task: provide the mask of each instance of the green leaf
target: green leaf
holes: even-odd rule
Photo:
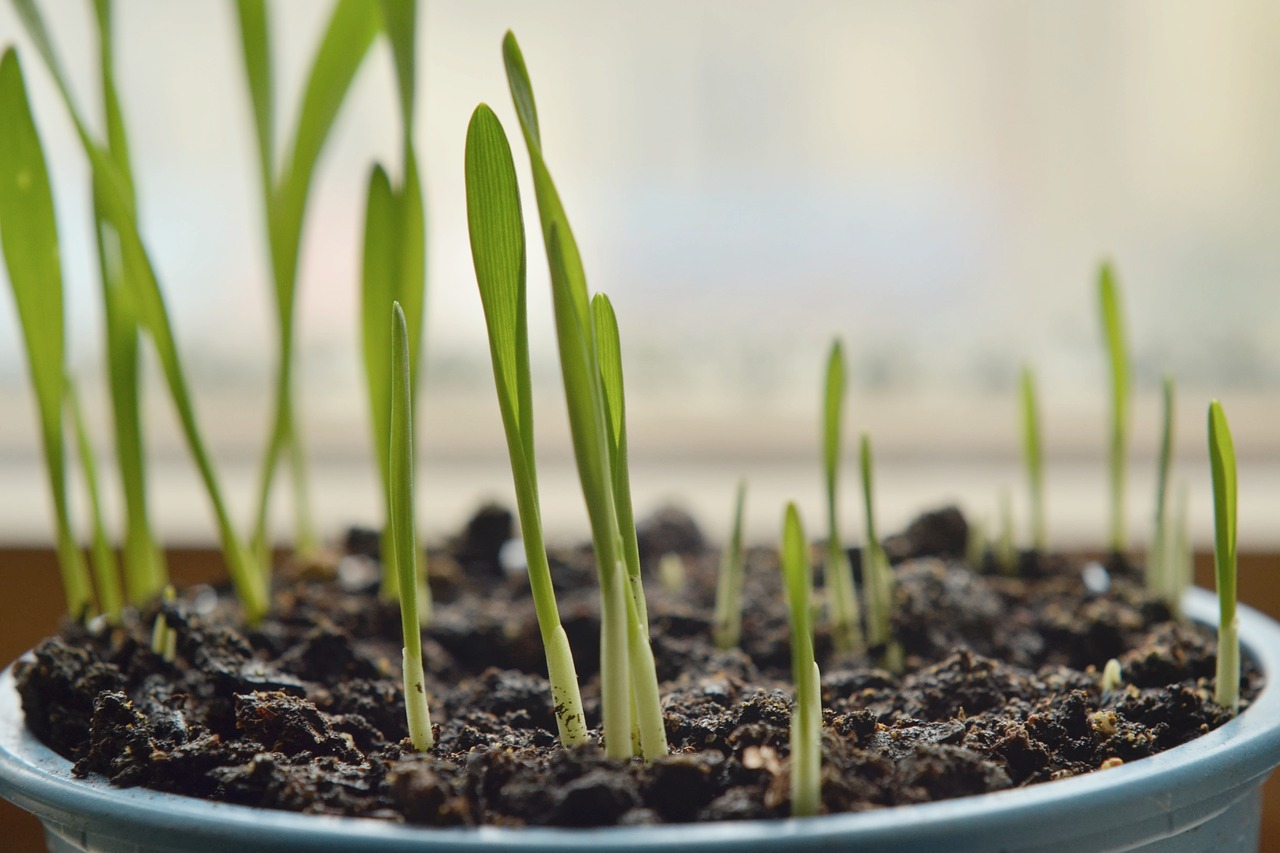
[[[833,515],[835,510],[835,498],[841,443],[841,418],[845,388],[845,361],[841,342],[837,340],[832,343],[827,362],[824,401],[824,469],[826,476],[828,499]]]
[[[32,117],[20,63],[11,47],[0,61],[0,143],[0,241],[26,347],[29,370],[38,405],[43,447],[54,505],[60,569],[69,613],[74,619],[86,615],[92,603],[88,571],[71,534],[67,503],[62,425],[64,373],[63,297],[57,231],[50,183],[40,139]]]
[[[392,47],[393,59],[395,64],[401,113],[405,123],[405,138],[411,137],[415,97],[415,46],[417,7],[415,0],[380,0],[384,28]]]
[[[262,182],[269,184],[274,180],[274,99],[273,76],[270,52],[270,29],[265,0],[237,0],[237,11],[245,69],[253,110]]]
[[[730,537],[722,558],[717,582],[713,628],[716,645],[722,649],[732,648],[739,643],[741,631],[741,603],[743,584],[743,523],[747,486],[746,479],[741,479],[738,484],[735,497],[733,520]]]
[[[1099,274],[1099,296],[1106,344],[1110,366],[1112,393],[1112,426],[1109,457],[1111,496],[1110,546],[1114,552],[1124,551],[1127,542],[1124,504],[1126,456],[1130,393],[1130,365],[1123,320],[1119,303],[1118,287],[1110,264],[1103,262]]]
[[[112,624],[118,624],[123,604],[123,599],[116,556],[107,537],[97,476],[97,464],[96,457],[74,385],[69,379],[66,384],[66,401],[69,409],[89,505],[92,525],[90,557],[100,610]]]
[[[807,542],[798,510],[794,503],[788,503],[784,516],[782,560],[782,566],[792,629],[792,645],[793,673],[799,675],[811,665],[813,660],[811,613],[811,599],[812,579]]]
[[[386,345],[386,316],[395,297],[396,287],[396,267],[395,240],[396,222],[395,199],[388,176],[380,165],[376,165],[370,174],[366,205],[361,302],[362,310],[362,341],[367,387],[369,391],[377,460],[384,484],[388,483],[389,465],[385,436],[390,435],[391,375],[391,352]]]
[[[1234,445],[1226,416],[1219,402],[1215,400],[1210,403],[1208,418],[1209,450],[1213,486],[1215,517],[1215,566],[1217,586],[1223,621],[1228,622],[1234,618],[1236,605],[1237,527],[1237,472]]]
[[[625,456],[625,404],[620,340],[616,314],[607,296],[601,292],[592,297],[591,304],[599,368],[609,430],[615,461],[620,453]]]
[[[1043,472],[1043,452],[1040,434],[1040,422],[1034,374],[1029,367],[1024,366],[1020,377],[1023,450],[1024,463],[1027,471],[1031,509],[1031,546],[1043,553],[1047,548],[1047,536]]]

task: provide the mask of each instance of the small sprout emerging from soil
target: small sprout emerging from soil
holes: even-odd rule
[[[866,596],[867,642],[870,647],[886,647],[886,659],[892,658],[892,607],[894,599],[894,577],[888,558],[882,547],[876,531],[873,494],[873,483],[874,477],[871,445],[869,435],[862,433],[860,448],[860,465],[865,511],[865,530],[866,540],[862,553],[863,582]]]
[[[389,354],[385,345],[385,319],[393,300],[404,306],[409,335],[412,402],[416,412],[425,294],[425,223],[422,192],[413,138],[416,3],[399,0],[381,4],[396,70],[400,97],[403,173],[399,186],[394,186],[382,164],[375,165],[368,181],[363,251],[361,305],[361,340],[375,453],[385,493],[389,475],[384,437],[387,433],[389,398]],[[424,551],[419,551],[417,575],[424,622],[431,608]],[[383,558],[381,594],[394,599],[398,577],[389,561]],[[382,554],[390,553],[389,524],[384,523]]]
[[[1234,712],[1238,709],[1241,671],[1236,605],[1237,601],[1237,477],[1235,452],[1227,418],[1219,402],[1215,400],[1210,403],[1208,418],[1209,450],[1212,475],[1215,514],[1215,573],[1220,613],[1214,702]]]
[[[1123,684],[1122,671],[1121,665],[1117,659],[1112,658],[1107,661],[1104,667],[1100,682],[1100,687],[1103,692],[1113,691],[1119,688]]]
[[[350,85],[380,28],[379,5],[363,0],[338,0],[307,76],[294,134],[282,158],[277,159],[275,100],[268,9],[264,0],[237,0],[237,10],[247,81],[253,107],[262,195],[279,334],[274,413],[260,471],[253,545],[261,561],[266,554],[268,514],[275,471],[287,448],[289,454],[295,513],[295,547],[303,553],[316,547],[316,539],[311,521],[302,436],[293,403],[294,322],[300,242],[316,165]],[[393,38],[393,49],[399,53],[399,46]]]
[[[175,629],[168,625],[167,620],[162,611],[156,615],[152,630],[151,647],[152,652],[160,656],[167,662],[172,663],[176,657],[177,634]],[[176,601],[176,591],[172,585],[167,585],[163,591],[162,596],[164,601],[171,602]]]
[[[44,154],[28,101],[22,70],[16,52],[10,47],[0,62],[0,138],[0,240],[26,348],[29,372],[37,401],[46,472],[53,500],[58,559],[68,612],[75,619],[88,619],[92,609],[92,592],[88,569],[73,536],[69,514],[63,436],[64,374],[64,335],[63,292],[53,200]]]
[[[66,403],[70,412],[91,516],[91,537],[90,558],[100,611],[110,624],[118,624],[123,606],[123,595],[116,556],[107,537],[97,476],[97,462],[74,384],[69,379],[66,384]]]
[[[487,326],[494,377],[510,460],[532,594],[544,648],[560,740],[566,748],[586,742],[587,734],[576,670],[568,640],[559,617],[541,525],[534,441],[526,298],[526,246],[519,194],[512,154],[499,120],[487,105],[481,104],[473,113],[467,133],[465,165],[468,221],[473,260]]]
[[[663,554],[659,559],[658,566],[659,580],[664,589],[674,594],[679,594],[684,591],[687,580],[685,565],[683,558],[679,553],[671,552]]]
[[[988,534],[989,520],[982,518],[967,519],[967,535],[965,549],[965,559],[967,564],[976,570],[981,568],[990,546]]]
[[[994,557],[997,565],[1002,573],[1011,576],[1016,575],[1018,570],[1018,556],[1014,538],[1012,504],[1010,490],[1006,487],[1001,487],[998,496],[998,515],[1000,524],[994,550]]]
[[[640,622],[645,607],[636,597],[643,592],[629,580],[623,534],[620,528],[618,486],[627,482],[618,460],[620,434],[609,420],[621,408],[621,375],[607,380],[601,370],[601,325],[594,318],[582,258],[557,190],[543,157],[535,99],[523,56],[512,32],[505,34],[503,55],[510,89],[529,154],[543,236],[550,272],[560,363],[579,478],[587,506],[601,591],[601,689],[607,756],[622,759],[632,754],[632,707],[634,702],[644,758],[667,752],[656,678],[643,661],[652,659],[646,626]]]
[[[832,345],[826,365],[823,430],[823,449],[828,531],[824,575],[827,588],[827,604],[835,648],[846,653],[857,653],[865,647],[851,565],[839,532],[838,517],[838,474],[841,455],[841,425],[845,386],[845,362],[841,342],[837,339]]]
[[[404,315],[398,301],[392,305],[392,374],[390,412],[389,457],[391,474],[390,499],[393,552],[390,556],[396,565],[399,576],[399,597],[404,644],[403,655],[404,694],[410,739],[415,749],[422,751],[430,750],[434,744],[426,696],[417,595],[417,549],[413,492],[414,470],[412,438],[413,424],[408,333]]]
[[[733,523],[730,537],[723,554],[717,581],[713,628],[715,644],[722,649],[729,649],[738,645],[741,633],[742,601],[744,577],[743,522],[747,488],[746,480],[742,479],[738,483],[734,505]]]
[[[1165,377],[1163,385],[1162,426],[1158,467],[1153,538],[1145,576],[1147,592],[1165,603],[1175,615],[1179,612],[1181,598],[1189,582],[1183,567],[1184,556],[1181,549],[1178,525],[1169,523],[1167,506],[1168,502],[1169,477],[1172,461],[1175,386],[1172,377]]]
[[[796,695],[792,713],[790,743],[791,813],[797,817],[817,815],[821,806],[821,713],[820,672],[814,657],[811,617],[812,578],[807,543],[799,513],[794,503],[788,503],[784,516],[781,555],[781,562],[791,621],[792,676]]]
[[[1124,324],[1120,306],[1118,288],[1110,263],[1103,262],[1099,272],[1099,297],[1105,340],[1110,368],[1112,413],[1109,455],[1110,491],[1110,515],[1109,546],[1113,553],[1122,554],[1128,546],[1125,519],[1125,475],[1127,463],[1127,438],[1129,427],[1130,397],[1130,364]]]
[[[1043,553],[1047,552],[1047,535],[1044,480],[1043,473],[1043,448],[1041,438],[1039,409],[1035,378],[1031,368],[1024,366],[1020,376],[1022,437],[1023,456],[1028,478],[1028,488],[1030,512],[1030,545],[1036,552]]]

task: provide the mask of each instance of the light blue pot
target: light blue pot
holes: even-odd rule
[[[25,728],[10,670],[0,675],[0,795],[42,819],[50,851],[100,851],[104,853],[302,851],[485,851],[620,853],[624,851],[834,851],[1055,851],[1244,851],[1257,849],[1261,810],[1261,785],[1280,760],[1280,686],[1269,684],[1245,714],[1203,737],[1161,754],[1109,770],[1021,789],[937,803],[807,819],[585,830],[496,828],[429,830],[370,820],[310,816],[210,802],[138,789],[116,789],[101,779],[74,779],[70,763],[40,744]],[[1245,654],[1257,662],[1270,682],[1280,670],[1280,626],[1252,609],[1240,608],[1240,635]],[[1201,590],[1191,590],[1186,610],[1198,622],[1216,623],[1216,598]]]

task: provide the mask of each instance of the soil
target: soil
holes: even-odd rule
[[[148,648],[156,609],[131,615],[121,627],[67,625],[16,667],[28,727],[84,774],[104,774],[114,783],[271,808],[360,816],[428,825],[627,825],[787,816],[791,693],[787,618],[775,553],[765,548],[748,550],[742,648],[719,651],[710,640],[717,559],[689,517],[669,509],[641,526],[653,642],[672,754],[652,762],[607,760],[598,745],[560,749],[527,577],[518,566],[503,566],[513,525],[508,511],[488,506],[428,562],[435,605],[424,638],[427,684],[437,743],[430,755],[415,754],[408,743],[400,677],[400,621],[397,607],[376,597],[378,535],[354,530],[336,553],[279,569],[271,617],[255,629],[245,627],[230,596],[203,586],[159,607],[177,633],[177,658],[167,663]],[[954,508],[924,515],[885,546],[895,563],[897,612],[893,624],[906,666],[896,675],[877,666],[882,650],[849,659],[836,654],[822,619],[817,620],[815,646],[822,673],[822,803],[824,812],[848,812],[978,794],[1101,770],[1185,743],[1230,718],[1211,702],[1216,643],[1210,631],[1179,621],[1144,595],[1136,569],[1117,557],[1104,566],[1081,559],[1024,553],[1016,578],[963,563],[966,522]],[[589,547],[557,549],[551,561],[561,615],[575,655],[588,722],[598,725],[598,595]],[[1123,687],[1102,692],[1100,671],[1111,657],[1122,663]],[[667,552],[681,555],[684,581],[656,569]],[[1260,675],[1245,662],[1244,704],[1261,689]]]

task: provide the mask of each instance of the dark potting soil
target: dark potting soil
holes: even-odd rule
[[[117,628],[68,626],[16,667],[28,727],[84,774],[104,774],[114,782],[262,807],[370,817],[430,825],[612,825],[787,816],[791,692],[787,617],[775,553],[763,548],[748,551],[742,648],[718,650],[710,640],[717,560],[689,518],[668,510],[643,525],[641,536],[653,640],[671,755],[651,762],[608,760],[598,746],[560,749],[527,577],[501,564],[513,525],[507,511],[489,507],[428,562],[435,605],[423,640],[436,749],[416,755],[408,745],[400,676],[400,621],[397,607],[377,598],[376,534],[352,532],[342,553],[279,570],[272,615],[255,629],[239,622],[235,603],[207,588],[190,590],[161,609],[177,634],[177,659],[168,663],[149,650],[155,608]],[[905,665],[900,675],[878,667],[879,653],[842,659],[819,618],[815,643],[822,674],[822,799],[825,812],[855,811],[984,793],[1101,770],[1179,745],[1225,722],[1230,716],[1211,702],[1216,646],[1211,632],[1179,621],[1144,595],[1136,570],[1117,559],[1107,569],[1081,560],[1025,554],[1018,578],[964,565],[965,522],[956,510],[926,514],[885,546],[896,564],[896,632]],[[557,550],[551,560],[562,619],[574,651],[588,722],[598,724],[598,597],[589,547]],[[1121,662],[1124,686],[1102,692],[1100,671],[1111,657]],[[685,576],[658,578],[657,563],[667,553],[678,553]],[[1244,703],[1260,689],[1260,675],[1245,663]]]

